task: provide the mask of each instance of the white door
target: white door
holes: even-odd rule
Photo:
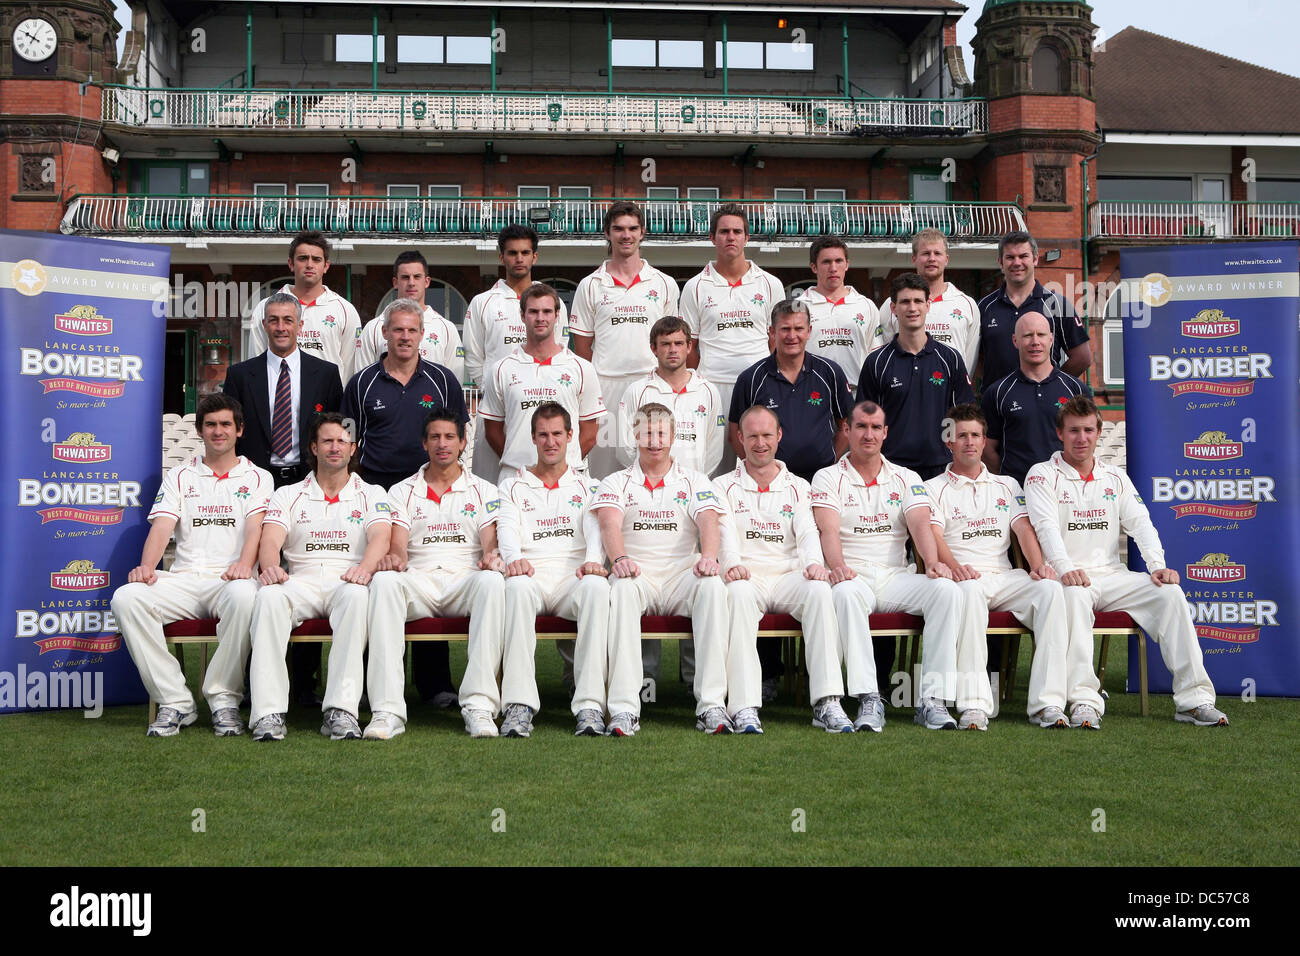
[[[1200,176],[1199,181],[1199,199],[1201,204],[1198,208],[1200,222],[1204,225],[1205,235],[1222,238],[1231,234],[1229,226],[1231,221],[1227,178],[1223,176]]]

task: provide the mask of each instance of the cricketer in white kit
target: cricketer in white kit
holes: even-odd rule
[[[859,715],[850,729],[880,729],[884,723],[884,704],[880,696],[870,640],[869,615],[876,610],[924,615],[921,673],[915,692],[915,721],[930,729],[955,729],[956,724],[942,702],[957,697],[957,629],[965,599],[946,566],[939,561],[930,521],[930,499],[926,488],[914,471],[891,464],[880,452],[888,430],[882,408],[866,400],[855,405],[849,419],[849,452],[835,464],[816,473],[812,482],[812,504],[831,581],[850,693],[860,699]],[[817,706],[814,723],[828,730],[844,730],[845,714],[833,696]],[[924,576],[905,560],[908,533],[926,569]]]
[[[945,274],[949,259],[947,240],[941,231],[932,228],[919,231],[912,239],[912,260],[915,270],[930,286],[928,310],[924,328],[936,340],[955,349],[961,354],[969,374],[973,376],[979,355],[980,314],[976,301],[946,279]],[[898,321],[892,310],[892,298],[886,300],[879,310],[881,333],[887,343],[898,331]]]
[[[358,739],[361,735],[357,714],[363,683],[363,656],[367,640],[366,624],[371,576],[389,547],[391,511],[384,489],[364,482],[349,470],[356,444],[341,415],[326,412],[314,420],[308,442],[315,470],[300,482],[277,489],[268,505],[259,551],[262,587],[258,592],[252,616],[251,699],[250,723],[255,741],[279,740],[285,737],[284,715],[288,708],[289,680],[285,657],[292,629],[307,619],[328,616],[332,632],[321,733],[333,739]],[[280,565],[281,549],[288,565],[288,573]],[[380,706],[372,696],[372,709]]]
[[[420,358],[447,367],[455,376],[457,381],[464,381],[465,363],[465,351],[455,326],[424,301],[431,282],[427,262],[419,251],[410,250],[399,254],[394,264],[393,287],[396,291],[395,299],[408,299],[422,306],[422,336],[418,346]],[[380,360],[389,348],[383,334],[388,309],[363,326],[356,344],[357,353],[353,369],[358,371]]]
[[[782,434],[776,413],[757,405],[741,414],[740,434],[745,456],[731,473],[714,479],[713,488],[727,509],[722,520],[721,566],[725,568],[730,616],[727,656],[728,712],[737,733],[763,733],[757,710],[762,704],[761,669],[756,647],[758,624],[764,612],[790,613],[801,622],[809,675],[810,695],[814,700],[843,693],[836,621],[828,570],[824,564],[817,527],[811,508],[809,483],[788,471],[775,457]]]
[[[372,648],[369,668],[387,709],[397,717],[387,727],[375,727],[374,736],[392,737],[404,731],[403,662],[404,622],[431,616],[470,617],[466,670],[460,687],[459,700],[467,732],[474,737],[498,737],[494,719],[501,711],[501,690],[497,681],[503,654],[504,567],[497,552],[496,522],[500,511],[496,487],[465,471],[458,462],[466,442],[464,424],[447,408],[433,408],[425,419],[422,438],[429,465],[395,485],[388,494],[394,524],[390,546],[372,583],[369,621]]]
[[[1092,662],[1094,612],[1125,611],[1157,644],[1171,676],[1176,720],[1202,726],[1228,725],[1228,718],[1215,707],[1215,691],[1206,671],[1192,616],[1176,571],[1165,566],[1163,549],[1146,507],[1126,473],[1096,460],[1096,445],[1101,431],[1101,416],[1092,400],[1077,395],[1058,410],[1058,432],[1064,449],[1028,471],[1025,488],[1029,515],[1046,557],[1060,576],[1064,591],[1068,633],[1066,698],[1070,706],[1070,726],[1099,729],[1104,707]],[[1121,531],[1136,543],[1149,573],[1130,571],[1117,550]]]
[[[652,404],[639,410],[635,424],[639,451],[637,463],[606,478],[590,506],[597,515],[605,553],[612,558],[608,707],[611,713],[608,730],[611,735],[631,736],[639,729],[640,691],[642,685],[641,616],[646,613],[689,615],[696,648],[695,696],[698,728],[727,731],[732,727],[725,710],[727,597],[718,562],[720,539],[719,518],[724,509],[705,475],[684,469],[672,460],[670,452],[675,432],[672,414],[665,406]]]
[[[608,660],[609,588],[598,522],[588,506],[598,484],[567,466],[566,449],[573,436],[571,418],[562,406],[552,402],[537,407],[532,418],[532,435],[539,463],[502,482],[497,534],[505,572],[505,647],[502,665],[502,696],[507,704],[501,732],[508,736],[529,736],[540,704],[535,675],[536,616],[550,613],[577,623],[572,711],[577,719],[576,736],[600,736],[606,732]]]
[[[1045,728],[1065,728],[1066,633],[1064,594],[1051,565],[1046,563],[1028,515],[1022,488],[1013,477],[991,474],[982,461],[986,439],[985,417],[976,404],[961,404],[950,411],[952,438],[945,442],[954,457],[945,472],[927,481],[939,559],[951,569],[966,602],[958,634],[957,661],[963,681],[956,699],[960,729],[987,730],[989,718],[997,712],[988,676],[987,612],[1008,611],[1035,633],[1027,712],[1032,723]],[[1014,534],[1030,570],[1013,569],[1007,553]]]
[[[166,647],[163,626],[174,621],[217,616],[218,647],[208,667],[202,689],[210,709],[216,736],[236,736],[245,729],[237,711],[244,697],[244,670],[250,647],[249,629],[257,587],[255,572],[262,522],[273,488],[271,474],[235,454],[236,441],[243,430],[243,413],[237,401],[219,392],[201,399],[196,410],[196,427],[203,439],[204,454],[168,471],[148,516],[152,525],[138,566],[129,571],[128,582],[114,593],[110,605],[147,691],[160,708],[147,732],[149,736],[171,736],[196,720],[196,706],[179,663]],[[173,532],[176,539],[175,557],[169,571],[155,571]]]
[[[813,241],[810,250],[810,266],[817,279],[817,284],[804,290],[795,298],[807,306],[810,319],[810,334],[806,351],[840,365],[850,383],[858,382],[867,355],[887,341],[882,329],[878,309],[872,301],[844,282],[849,266],[847,246],[839,237],[825,236]]]

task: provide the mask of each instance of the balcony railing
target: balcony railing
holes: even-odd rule
[[[1138,202],[1108,200],[1095,203],[1090,207],[1089,238],[1096,239],[1279,238],[1300,235],[1300,203],[1240,202]]]
[[[72,199],[60,225],[64,233],[103,236],[200,236],[278,235],[310,230],[348,236],[490,237],[511,223],[531,223],[539,232],[574,238],[599,238],[604,214],[614,199],[551,200],[500,198],[421,198],[81,195]],[[816,202],[742,201],[754,238],[805,238],[832,234],[849,239],[904,240],[921,228],[933,227],[958,241],[991,241],[1014,229],[1026,228],[1019,207],[1006,203],[923,203],[872,201]],[[661,240],[707,238],[710,214],[720,201],[653,201],[643,201],[648,236]]]
[[[987,132],[987,105],[984,99],[926,100],[660,94],[536,93],[530,92],[169,89],[105,86],[101,118],[107,123],[147,129],[171,130],[408,131],[421,133],[656,134],[688,136],[737,135],[754,136],[829,137],[863,135],[956,136]]]

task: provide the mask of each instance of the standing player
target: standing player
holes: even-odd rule
[[[308,353],[337,365],[341,383],[346,384],[355,370],[356,344],[361,332],[361,324],[358,313],[352,304],[326,287],[323,280],[330,266],[330,248],[328,240],[319,232],[305,232],[297,235],[290,243],[288,264],[293,276],[293,283],[278,290],[292,293],[298,300],[301,307],[301,324],[298,334],[298,345]],[[264,309],[268,299],[263,299],[253,308],[250,318],[249,354],[255,355],[267,349],[267,341],[263,325]]]
[[[259,550],[262,588],[258,591],[252,617],[251,691],[252,701],[250,720],[254,741],[283,740],[289,689],[285,655],[292,629],[310,618],[328,615],[333,636],[329,658],[322,733],[334,740],[360,738],[357,712],[361,693],[370,579],[389,547],[391,510],[384,489],[365,483],[350,471],[356,445],[340,413],[324,413],[315,418],[308,441],[314,469],[302,482],[275,490],[267,510]],[[282,548],[288,565],[288,574],[280,565]]]
[[[1202,726],[1228,725],[1228,718],[1215,708],[1215,691],[1207,674],[1191,613],[1176,571],[1165,566],[1163,548],[1145,505],[1125,472],[1095,460],[1095,452],[1101,426],[1101,415],[1092,400],[1080,396],[1071,399],[1058,411],[1058,428],[1064,448],[1030,469],[1026,484],[1028,511],[1046,558],[1060,576],[1064,591],[1068,633],[1066,697],[1070,705],[1070,726],[1099,730],[1104,707],[1092,662],[1094,612],[1125,611],[1156,642],[1172,678],[1175,720]],[[1121,531],[1136,543],[1149,573],[1130,571],[1120,559],[1118,546]]]
[[[179,663],[166,647],[163,625],[178,620],[217,616],[218,648],[206,672],[203,686],[216,736],[239,736],[245,729],[237,711],[244,697],[244,669],[250,646],[249,630],[256,590],[255,570],[262,522],[272,490],[271,474],[236,455],[235,444],[244,427],[240,403],[221,393],[205,396],[196,407],[196,427],[205,445],[203,455],[167,472],[148,518],[152,524],[139,564],[128,573],[128,583],[113,594],[111,606],[129,651],[159,712],[147,732],[149,736],[172,736],[196,720],[196,708]],[[155,571],[174,530],[177,551],[169,572]]]
[[[448,368],[459,382],[463,380],[465,371],[465,352],[455,326],[424,301],[431,282],[427,262],[419,251],[409,250],[397,256],[394,265],[393,287],[397,292],[398,300],[410,300],[422,307],[423,334],[419,344],[419,354],[422,359]],[[379,360],[389,348],[383,334],[386,311],[365,325],[357,342],[357,356],[354,368],[357,372]]]
[[[627,200],[613,203],[604,216],[603,231],[610,246],[610,258],[580,282],[574,296],[570,328],[574,352],[598,368],[602,400],[606,408],[615,408],[629,386],[645,377],[656,367],[649,334],[657,319],[678,313],[679,288],[677,282],[642,259],[639,250],[645,231],[644,213],[638,205]],[[620,436],[609,421],[601,427],[596,449],[592,452],[591,473],[601,479],[619,467],[615,450]]]
[[[912,260],[915,270],[929,285],[929,305],[924,329],[936,340],[957,350],[961,355],[968,371],[973,371],[979,355],[980,327],[980,313],[975,301],[947,280],[945,274],[949,259],[947,238],[938,229],[929,228],[917,232],[912,239]],[[883,336],[886,341],[900,329],[892,309],[892,299],[887,299],[880,312]]]
[[[501,460],[500,481],[536,463],[536,450],[530,438],[532,409],[546,401],[559,402],[579,424],[579,441],[568,448],[568,464],[577,470],[585,470],[584,460],[595,444],[599,420],[606,415],[595,370],[590,363],[555,341],[552,332],[559,315],[559,295],[552,287],[539,283],[526,290],[520,300],[528,338],[525,343],[489,369],[480,406],[488,442]]]
[[[722,557],[730,610],[730,630],[727,655],[728,703],[733,725],[739,733],[762,733],[757,710],[761,703],[759,660],[755,646],[760,618],[764,611],[791,613],[802,623],[812,699],[842,695],[837,628],[828,571],[824,565],[817,527],[811,510],[809,483],[789,472],[775,456],[783,433],[775,412],[757,405],[741,414],[740,433],[745,455],[734,471],[713,481],[714,490],[727,509],[722,522]]]
[[[403,732],[405,719],[402,653],[405,621],[436,616],[470,616],[468,660],[459,698],[467,732],[474,737],[497,737],[494,719],[502,708],[496,676],[502,662],[503,567],[496,549],[496,529],[499,507],[495,486],[465,472],[458,461],[465,447],[465,423],[456,410],[435,406],[425,418],[423,446],[428,464],[393,487],[388,500],[394,517],[390,548],[373,583],[369,623],[372,635],[371,672],[384,696],[387,717],[377,712],[366,732],[368,737],[387,738]]]
[[[957,696],[957,633],[964,600],[946,565],[940,562],[930,522],[930,497],[916,472],[894,465],[880,453],[888,433],[883,409],[871,402],[859,402],[852,410],[849,427],[849,452],[834,465],[818,472],[812,483],[812,503],[826,563],[831,572],[832,591],[848,673],[849,693],[859,697],[860,710],[852,729],[866,727],[879,733],[886,720],[869,647],[869,614],[874,610],[924,615],[923,647],[919,688],[915,688],[915,721],[929,729],[952,729],[957,726],[943,702]],[[816,703],[814,724],[829,730],[845,730],[847,720],[836,698],[827,698]],[[907,564],[905,548],[908,533],[926,568],[925,576],[915,573],[915,566]]]
[[[1012,338],[1017,318],[1028,312],[1036,312],[1045,316],[1051,324],[1054,335],[1050,361],[1071,375],[1080,376],[1091,367],[1092,355],[1088,331],[1068,300],[1059,293],[1048,291],[1034,278],[1038,255],[1037,242],[1027,231],[1013,231],[999,241],[998,264],[1004,276],[1004,284],[979,302],[980,324],[981,390],[1016,370],[1018,357]]]
[[[724,408],[731,408],[731,392],[740,373],[769,354],[770,315],[774,305],[784,298],[784,288],[779,280],[745,258],[744,250],[748,239],[748,222],[743,208],[735,203],[724,203],[715,210],[710,219],[710,236],[717,252],[717,258],[686,283],[681,296],[681,312],[697,342],[695,361],[702,376],[718,387]],[[734,463],[734,449],[725,449],[723,465],[729,469]]]
[[[706,477],[681,467],[670,457],[675,431],[671,410],[655,403],[639,409],[634,422],[638,446],[638,462],[604,480],[590,506],[598,518],[604,551],[613,557],[609,646],[609,734],[630,737],[639,729],[641,674],[641,617],[645,612],[690,615],[697,659],[694,687],[698,729],[719,733],[733,730],[725,708],[727,681],[723,642],[727,631],[727,596],[717,560],[720,546],[719,517],[724,510]]]
[[[506,704],[502,730],[503,735],[529,737],[540,703],[535,678],[536,616],[545,612],[578,622],[574,667],[576,689],[571,703],[579,736],[604,735],[607,698],[609,589],[598,524],[587,507],[597,487],[567,465],[567,446],[573,437],[570,414],[558,403],[544,403],[532,415],[532,437],[537,450],[538,463],[505,480],[500,487],[501,510],[497,525],[501,556],[506,565],[504,642],[501,693]]]
[[[848,381],[856,382],[867,354],[887,341],[881,322],[881,316],[873,302],[844,283],[850,264],[846,244],[839,237],[825,236],[813,241],[810,250],[810,266],[817,279],[816,285],[806,290],[796,298],[808,307],[811,325],[811,335],[808,345],[808,352],[839,364]]]
[[[1064,597],[1054,569],[1045,562],[1027,512],[1020,484],[1011,477],[992,475],[981,460],[985,438],[983,417],[976,405],[968,404],[951,409],[953,436],[948,442],[954,458],[945,473],[927,481],[939,559],[950,568],[966,599],[957,642],[958,668],[964,679],[956,700],[962,729],[986,730],[996,704],[987,673],[987,611],[1008,611],[1035,633],[1035,646],[1030,675],[1028,710],[1031,722],[1046,728],[1067,727],[1065,712],[1066,643]],[[1014,533],[1030,571],[1012,569],[1007,552]]]
[[[533,270],[538,260],[538,233],[528,225],[511,224],[499,232],[497,243],[500,261],[505,273],[491,288],[475,296],[469,304],[464,321],[465,381],[475,383],[481,388],[487,370],[527,340],[520,305],[520,295],[534,283]],[[500,467],[499,459],[487,443],[481,421],[477,421],[474,432],[475,441],[472,459],[475,474],[489,481],[495,481]],[[557,343],[564,344],[568,323],[567,311],[562,300],[554,332]]]

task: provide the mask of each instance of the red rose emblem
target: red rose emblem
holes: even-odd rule
[[[810,392],[810,398],[816,400],[821,398],[820,392],[816,391]]]
[[[323,411],[323,405],[320,403],[315,403],[315,410],[318,414]]]

